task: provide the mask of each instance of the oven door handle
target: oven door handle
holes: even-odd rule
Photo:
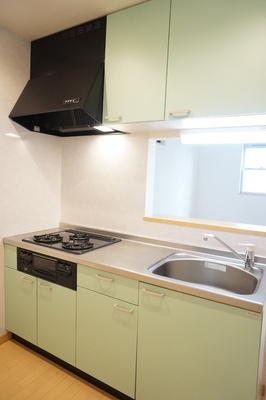
[[[48,276],[54,276],[54,274],[53,274],[48,271],[38,268],[33,268],[33,272],[38,272],[36,273],[42,274]]]

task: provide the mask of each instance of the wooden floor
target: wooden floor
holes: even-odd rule
[[[115,400],[115,398],[92,385],[66,370],[20,344],[14,341],[10,340],[0,345],[0,400],[38,400],[42,399],[49,400],[67,400],[71,399],[78,400]]]

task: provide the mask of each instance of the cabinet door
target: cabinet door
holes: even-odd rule
[[[17,248],[11,245],[6,245],[5,244],[4,249],[5,267],[14,268],[12,269],[17,269]]]
[[[36,278],[11,268],[5,268],[5,307],[6,329],[26,340],[36,345]]]
[[[104,123],[151,121],[164,119],[165,93],[167,60],[170,4],[170,0],[154,0],[107,16],[107,27],[105,69]]]
[[[137,307],[131,304],[82,288],[78,287],[77,310],[77,360],[76,367],[130,397],[135,398],[135,377],[136,355],[137,329]]]
[[[76,291],[75,291],[38,279],[38,346],[43,349],[61,359],[73,365],[75,364],[75,347],[76,315]]]
[[[167,87],[166,118],[167,120],[171,111],[186,109],[191,109],[191,116],[214,116],[257,113],[264,113],[266,109],[266,82],[265,78],[266,62],[265,42],[266,32],[266,2],[259,0],[198,0],[172,0],[169,54],[169,63]]]
[[[140,287],[139,322],[137,382],[137,400],[143,400],[152,399],[183,400],[256,400],[256,392],[261,324],[261,315],[237,308],[217,303],[203,299],[144,284]]]

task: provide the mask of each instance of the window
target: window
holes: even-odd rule
[[[266,194],[266,145],[245,145],[244,148],[242,164],[241,183],[240,192],[243,194]]]
[[[247,145],[239,144],[183,145],[178,138],[150,138],[147,169],[146,202],[145,216],[149,217],[185,220],[193,220],[221,221],[266,226],[266,163],[266,145],[258,144]],[[255,165],[250,162],[250,150],[254,155]]]

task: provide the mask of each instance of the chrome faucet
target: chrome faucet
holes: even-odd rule
[[[253,244],[245,243],[240,243],[241,246],[245,246],[246,250],[245,257],[239,254],[232,248],[218,237],[212,234],[205,233],[203,236],[203,240],[207,241],[210,237],[215,239],[222,244],[231,252],[238,258],[242,260],[244,263],[244,268],[249,270],[253,268],[254,266],[255,253]]]

